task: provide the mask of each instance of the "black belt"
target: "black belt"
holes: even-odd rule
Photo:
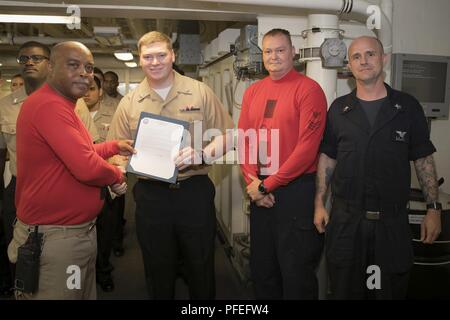
[[[396,215],[402,208],[406,209],[406,205],[402,206],[397,204],[387,204],[381,205],[377,208],[369,207],[371,208],[364,207],[364,208],[360,205],[345,200],[337,197],[333,198],[333,206],[346,211],[357,214],[362,214],[368,220],[378,220],[382,219],[386,217],[392,217]]]
[[[141,178],[138,178],[138,181],[143,183],[157,186],[174,190],[189,187],[189,184],[191,184],[198,180],[207,179],[209,179],[207,175],[194,175],[185,179],[178,181],[175,183],[170,183],[158,180]]]
[[[180,189],[181,185],[181,183],[179,182],[174,183],[170,183],[162,181],[157,180],[143,179],[140,178],[139,181],[148,184],[155,185],[166,188],[171,189]]]

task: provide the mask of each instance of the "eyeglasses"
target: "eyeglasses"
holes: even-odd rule
[[[23,65],[27,63],[30,59],[33,63],[37,64],[40,63],[44,60],[49,59],[48,57],[41,55],[32,55],[30,56],[22,55],[16,58],[18,63]]]

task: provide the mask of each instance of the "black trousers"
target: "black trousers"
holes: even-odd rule
[[[7,248],[8,244],[6,242],[3,221],[3,217],[0,217],[0,296],[9,289],[13,287],[13,283],[11,273],[10,263],[7,254]]]
[[[392,272],[377,259],[377,236],[384,235],[381,230],[385,228],[386,220],[367,220],[360,211],[360,219],[356,220],[347,218],[347,222],[333,221],[351,215],[345,208],[335,202],[331,214],[331,219],[326,231],[327,264],[330,282],[331,298],[338,300],[397,300],[406,298],[410,271]],[[377,266],[380,288],[374,288],[367,283],[374,285],[375,274],[374,270],[368,270],[368,266]],[[393,242],[387,245],[394,247],[399,245]],[[337,261],[335,256],[340,256],[343,260]],[[402,235],[401,230],[397,233]]]
[[[136,203],[136,224],[137,234],[143,256],[147,286],[150,296],[156,299],[173,299],[180,256],[182,260],[191,299],[215,299],[214,249],[216,230],[215,209],[214,205],[215,187],[207,175],[193,176],[193,177],[180,182],[179,188],[169,188],[169,183],[145,180],[139,180],[133,190]]]
[[[309,174],[298,178],[287,185],[274,190],[275,204],[272,208],[259,207],[252,203],[250,219],[251,229],[251,253],[250,264],[256,299],[318,299],[318,284],[316,273],[323,247],[323,235],[318,233],[313,223],[314,212],[315,174]]]
[[[112,244],[113,249],[118,249],[123,247],[124,230],[125,218],[124,220],[125,202],[125,195],[120,196],[116,197],[112,200],[112,209],[114,221],[114,226]]]
[[[13,235],[13,225],[16,218],[15,196],[16,178],[17,177],[13,176],[8,186],[4,190],[3,194],[2,213],[2,230],[0,238],[0,287],[4,287],[8,286],[12,287],[15,269],[15,264],[10,264],[7,254],[7,248],[12,239]]]
[[[110,257],[112,248],[114,225],[114,219],[113,212],[111,206],[112,201],[109,192],[106,192],[106,197],[104,205],[100,213],[97,218],[96,224],[97,234],[97,253],[96,270],[97,278],[101,281],[105,277],[109,277],[113,269],[113,267],[110,261]]]
[[[13,225],[16,218],[15,195],[16,181],[16,177],[12,176],[11,182],[9,184],[5,189],[3,195],[3,217],[4,229],[6,242],[8,245],[11,241],[13,236]]]

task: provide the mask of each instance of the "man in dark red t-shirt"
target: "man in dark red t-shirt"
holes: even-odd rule
[[[269,76],[249,87],[245,92],[238,126],[240,130],[239,158],[243,174],[247,184],[247,192],[252,200],[250,217],[251,247],[250,265],[257,299],[318,299],[318,287],[315,271],[321,257],[323,238],[315,229],[313,224],[314,208],[315,177],[318,150],[324,129],[326,113],[326,98],[320,86],[313,80],[297,72],[293,67],[295,50],[292,45],[289,32],[282,29],[273,29],[263,36],[263,60]]]

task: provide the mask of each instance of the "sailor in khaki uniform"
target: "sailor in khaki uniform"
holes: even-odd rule
[[[112,248],[113,234],[117,223],[112,208],[112,200],[110,195],[106,193],[106,199],[103,207],[97,219],[97,250],[96,273],[96,279],[103,291],[108,292],[114,290],[114,283],[111,274],[113,267],[110,261],[110,256]],[[106,137],[115,109],[108,105],[104,105],[102,100],[103,92],[101,85],[101,80],[95,75],[87,92],[83,98],[78,100],[83,100],[89,111],[89,115],[99,135],[98,143],[105,142]]]
[[[19,89],[24,86],[24,81],[23,77],[19,74],[15,74],[11,79],[11,83],[10,86],[11,92],[13,92]]]
[[[104,73],[104,79],[102,87],[104,93],[103,96],[103,100],[105,104],[113,106],[115,110],[123,97],[117,90],[119,84],[119,80],[118,76],[115,72],[109,71],[108,71]]]
[[[100,136],[94,121],[91,116],[88,108],[83,98],[79,98],[81,99],[78,99],[76,104],[75,111],[87,129],[91,136],[94,143],[103,142],[101,141],[100,140]]]
[[[107,134],[109,130],[110,125],[115,112],[116,111],[112,107],[102,106],[96,113],[94,117],[93,116],[93,121],[95,125],[99,135],[99,142],[103,142],[106,141]]]
[[[207,129],[216,128],[219,133],[211,143],[200,143],[197,148],[187,147],[180,151],[179,155],[174,161],[179,170],[178,183],[172,184],[159,181],[139,178],[134,190],[136,205],[136,218],[137,234],[143,255],[147,286],[155,299],[173,299],[178,261],[180,256],[185,269],[191,299],[213,299],[215,295],[214,258],[214,244],[216,227],[214,201],[215,187],[207,175],[209,167],[203,164],[211,159],[220,157],[231,145],[229,129],[233,128],[232,120],[219,100],[205,84],[179,74],[171,69],[175,58],[170,39],[160,32],[149,32],[140,39],[138,45],[141,65],[146,77],[135,90],[127,94],[121,101],[114,116],[107,139],[134,138],[140,115],[142,111],[190,122],[198,130],[194,124],[201,125],[203,131]]]
[[[118,105],[120,102],[121,98],[117,98],[109,97],[108,95],[104,94],[102,98],[102,103],[106,106],[108,106],[114,109],[115,110],[117,109]]]
[[[124,97],[117,92],[118,80],[118,75],[111,71],[104,73],[100,68],[94,67],[94,74],[100,81],[100,85],[103,92],[102,96],[100,98],[103,113],[105,113],[102,118],[109,118],[109,114],[115,112],[120,101]],[[124,255],[124,248],[123,244],[124,232],[124,228],[126,221],[124,217],[125,209],[125,195],[115,197],[112,201],[112,209],[115,223],[114,224],[113,239],[112,243],[113,247],[113,252],[115,256],[119,257]],[[120,165],[127,162],[122,157],[118,156],[110,160],[111,164]],[[98,130],[104,132],[101,134],[106,134],[109,128],[110,120],[106,121],[102,121],[102,126]]]
[[[116,94],[113,96],[111,96],[106,93],[106,87],[110,87],[115,83],[110,81],[109,82],[110,77],[105,76],[109,73],[107,72],[104,74],[102,70],[100,68],[96,67],[94,69],[94,76],[96,76],[100,81],[101,88],[103,92],[102,96],[101,97],[101,101],[103,106],[107,106],[113,108],[115,112],[120,101],[123,96],[121,95],[116,91],[115,90]],[[117,81],[117,86],[118,84],[118,79]],[[117,87],[114,88],[117,89]]]
[[[15,195],[16,173],[17,173],[16,162],[16,123],[21,104],[26,99],[27,95],[23,86],[11,94],[6,96],[0,100],[0,164],[1,182],[0,186],[3,190],[3,203],[1,216],[3,221],[2,225],[3,229],[0,233],[3,235],[0,241],[4,242],[6,246],[1,246],[0,250],[4,250],[0,255],[2,259],[0,262],[0,287],[9,289],[13,287],[13,273],[10,268],[10,264],[6,254],[6,248],[13,236],[13,225],[16,215],[16,208],[14,203]],[[9,155],[9,171],[11,175],[11,180],[6,182],[6,189],[4,189],[4,183],[3,174],[5,169],[7,152]],[[8,291],[3,292],[8,293]]]
[[[0,138],[0,151],[1,155],[0,160],[1,177],[2,181],[1,185],[3,186],[3,174],[6,162],[6,152],[9,156],[9,170],[11,175],[11,179],[3,193],[3,217],[4,231],[6,243],[10,242],[12,238],[12,226],[16,216],[15,212],[16,212],[14,201],[16,177],[17,173],[16,160],[16,124],[21,105],[27,97],[25,86],[8,95],[0,100],[0,127],[1,131]]]
[[[96,126],[90,114],[89,108],[87,106],[84,99],[80,97],[77,101],[75,109],[76,112],[85,126],[88,130],[91,136],[94,143],[98,143],[103,141],[100,141],[100,136]],[[104,79],[103,72],[99,68],[95,67],[94,70],[94,76],[97,76],[102,83]]]
[[[9,95],[0,100],[0,123],[1,127],[0,144],[0,149],[7,149],[9,156],[10,161],[9,165],[10,173],[15,177],[17,172],[16,167],[16,124],[18,115],[22,104],[24,100],[28,97],[25,90],[25,86],[17,90]]]

